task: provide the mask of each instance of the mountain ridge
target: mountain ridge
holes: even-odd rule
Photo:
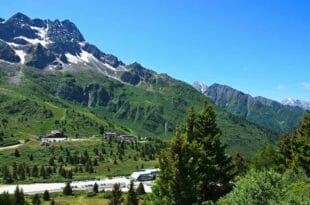
[[[217,83],[214,83],[207,88],[203,94],[210,98],[215,104],[221,107],[227,111],[231,113],[244,118],[261,126],[272,130],[278,133],[289,132],[298,125],[299,119],[304,115],[304,110],[300,108],[281,104],[282,103],[261,96],[253,97],[250,95],[226,85],[222,85]],[[194,87],[198,87],[195,85],[198,83],[195,83]]]

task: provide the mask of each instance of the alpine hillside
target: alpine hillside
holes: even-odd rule
[[[104,53],[94,45],[88,43],[75,25],[69,21],[31,19],[20,12],[8,19],[0,21],[0,113],[2,141],[6,142],[45,134],[54,129],[58,129],[70,136],[90,136],[98,134],[98,130],[115,131],[122,133],[129,133],[139,136],[146,136],[164,139],[169,139],[177,124],[184,125],[183,119],[191,106],[198,110],[208,98],[186,83],[175,79],[165,74],[160,74],[145,68],[139,63],[126,64],[113,55]],[[222,141],[227,144],[229,152],[242,151],[246,156],[254,153],[257,148],[276,141],[278,137],[271,131],[227,112],[213,104],[217,117],[217,123],[223,134]]]

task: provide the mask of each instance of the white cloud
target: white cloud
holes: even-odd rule
[[[302,82],[301,84],[305,89],[309,90],[310,88],[310,82]]]
[[[283,85],[278,85],[277,88],[277,90],[281,90],[285,89],[285,86]]]

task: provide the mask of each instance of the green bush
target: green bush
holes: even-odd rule
[[[111,199],[112,198],[112,194],[111,191],[106,191],[108,192],[104,192],[103,197],[105,199]]]
[[[96,192],[95,192],[91,191],[93,192],[88,192],[87,195],[87,197],[92,197],[96,196]]]
[[[240,180],[236,182],[234,189],[225,197],[219,200],[218,204],[225,205],[223,204],[236,205],[246,205],[250,204],[257,205],[290,204],[310,204],[310,185],[309,187],[310,180],[302,173],[296,173],[289,171],[283,174],[280,174],[272,170],[266,171],[262,171],[250,170],[248,174],[240,178]]]

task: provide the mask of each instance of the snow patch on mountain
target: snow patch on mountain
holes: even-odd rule
[[[21,60],[20,63],[23,64],[25,63],[25,57],[27,54],[22,50],[15,50],[16,55],[18,55]]]
[[[80,59],[85,62],[89,63],[90,61],[90,59],[95,59],[93,55],[83,50],[82,51],[80,54]]]
[[[14,48],[15,47],[19,47],[20,45],[13,42],[6,42],[7,44]]]
[[[281,104],[282,102],[282,104],[290,106],[303,108],[305,110],[310,110],[310,101],[305,101],[291,98],[287,98],[287,99],[282,100]]]
[[[116,71],[117,71],[114,67],[106,63],[103,63],[104,66],[111,70]]]
[[[39,39],[35,38],[37,39],[31,39],[24,36],[20,36],[13,38],[16,39],[22,39],[26,41],[31,44],[35,45],[40,43],[40,44],[45,47],[50,43],[46,40],[43,40]]]
[[[81,62],[82,61],[80,57],[73,55],[69,53],[66,53],[65,55],[67,59],[70,63],[77,64]]]
[[[205,83],[201,83],[197,81],[195,81],[192,85],[195,89],[203,94],[205,94],[208,88],[208,87]]]
[[[40,40],[41,45],[45,47],[49,44],[53,42],[50,40],[49,39],[47,33],[49,28],[47,23],[47,27],[45,29],[43,28],[31,26],[31,29],[36,30],[39,37],[40,37],[39,41]]]

